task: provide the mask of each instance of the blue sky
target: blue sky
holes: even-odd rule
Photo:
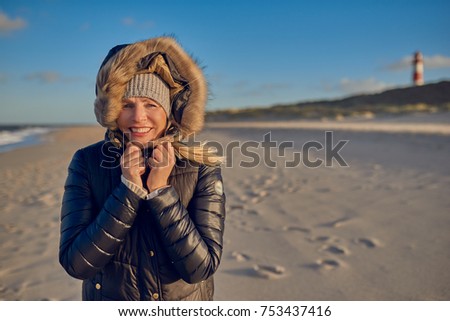
[[[359,93],[382,91],[387,88],[410,85],[411,73],[410,58],[417,49],[425,55],[425,82],[434,82],[450,78],[450,1],[397,1],[391,0],[361,1],[232,1],[59,1],[55,0],[39,1],[1,0],[0,6],[0,123],[94,123],[93,102],[95,98],[94,87],[97,70],[108,50],[116,44],[128,43],[166,34],[174,34],[184,48],[200,61],[210,83],[211,97],[206,110],[267,105],[341,97]]]

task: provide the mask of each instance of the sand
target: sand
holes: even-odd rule
[[[223,172],[227,204],[225,244],[221,266],[216,274],[216,300],[450,300],[450,173],[449,114],[399,117],[394,120],[370,119],[372,130],[341,127],[343,122],[328,122],[331,127],[312,126],[306,129],[298,125],[258,124],[237,125],[209,124],[200,137],[226,145],[232,142],[259,142],[258,146],[250,150],[262,160],[252,168],[239,167],[241,161],[249,163],[252,159],[235,149],[227,157]],[[31,146],[0,154],[0,300],[81,300],[81,282],[68,276],[58,263],[59,223],[59,210],[68,163],[76,149],[102,139],[104,130],[98,126],[66,128],[48,134],[41,145]],[[313,140],[324,146],[326,129],[333,129],[333,147],[341,140],[349,140],[339,153],[349,166],[341,167],[335,160],[331,166],[322,165],[317,168],[309,168],[303,164],[286,169],[286,162],[292,160],[306,142]],[[282,142],[292,142],[292,147],[284,149],[284,157],[276,147],[271,150],[270,158],[277,166],[271,167],[264,163],[264,150],[259,146],[268,131],[278,148]],[[310,161],[325,157],[324,150],[312,150]],[[409,125],[402,130],[400,124]]]

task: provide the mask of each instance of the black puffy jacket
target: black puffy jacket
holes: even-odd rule
[[[185,161],[178,160],[169,178],[170,187],[165,189],[155,198],[148,200],[141,199],[121,182],[120,151],[110,143],[103,141],[77,151],[70,163],[61,210],[61,230],[59,255],[60,263],[71,276],[83,280],[82,300],[212,300],[214,291],[213,276],[219,265],[222,253],[225,210],[225,199],[220,168],[202,165],[196,166]]]

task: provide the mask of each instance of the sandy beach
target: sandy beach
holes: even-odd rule
[[[226,155],[227,162],[223,168],[227,207],[225,246],[221,265],[216,275],[216,300],[450,300],[450,166],[450,117],[449,113],[436,115],[412,115],[380,120],[311,122],[307,125],[285,123],[209,124],[199,137],[226,147],[233,141],[241,146],[246,142],[256,142],[246,155],[236,148]],[[68,276],[58,263],[60,204],[69,161],[77,149],[102,139],[105,131],[98,126],[64,128],[47,134],[40,145],[29,146],[0,154],[0,300],[81,300],[81,282]],[[325,133],[328,129],[333,132],[331,148],[340,142],[347,141],[338,153],[348,166],[340,166],[335,159],[328,167],[324,162],[316,168],[307,167],[303,162],[288,168],[297,155],[304,157],[304,147],[307,142],[316,142],[325,148],[312,148],[307,161],[326,160],[327,142]],[[268,152],[260,146],[268,132],[276,147]],[[288,148],[281,150],[278,146],[289,141]]]

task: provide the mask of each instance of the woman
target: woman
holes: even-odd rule
[[[82,300],[212,300],[214,291],[213,276],[219,265],[222,253],[225,212],[225,198],[218,158],[201,145],[186,144],[186,138],[202,129],[207,92],[206,82],[201,70],[192,59],[172,38],[162,37],[126,45],[116,46],[110,51],[101,66],[97,76],[95,110],[97,121],[107,129],[105,140],[79,150],[75,154],[69,166],[61,212],[60,263],[71,276],[83,280]]]

